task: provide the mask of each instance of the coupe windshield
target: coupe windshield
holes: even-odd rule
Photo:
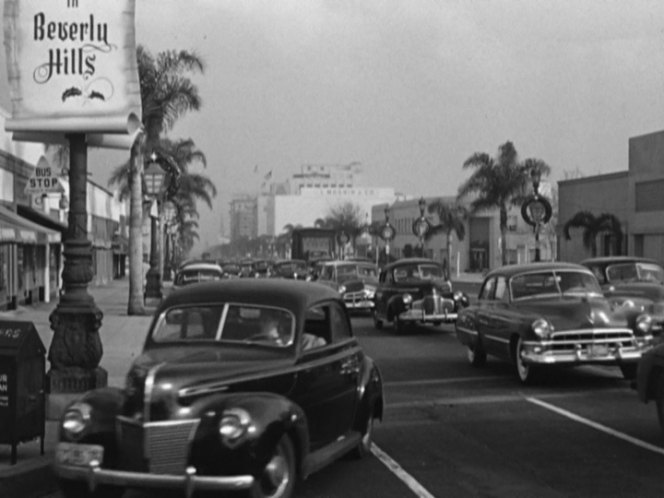
[[[544,272],[528,273],[512,277],[510,284],[512,300],[531,299],[564,295],[601,295],[601,289],[595,277],[591,274],[586,272],[570,271],[548,271]]]
[[[642,281],[664,283],[664,269],[657,264],[640,262],[634,263],[624,263],[611,265],[607,267],[606,273],[608,282],[613,283],[620,283]]]
[[[394,278],[395,282],[400,282],[418,280],[425,280],[440,279],[444,278],[444,273],[442,267],[430,264],[414,264],[412,265],[398,267],[394,269]]]
[[[285,347],[292,344],[295,326],[294,316],[287,310],[278,308],[230,303],[223,305],[186,306],[170,308],[161,314],[152,332],[152,338],[156,343],[209,341],[254,344],[273,347]]]

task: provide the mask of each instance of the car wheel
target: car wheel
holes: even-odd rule
[[[350,456],[356,459],[362,459],[371,453],[371,448],[373,443],[374,421],[373,410],[368,413],[368,414],[364,429],[360,440],[355,448],[351,451]]]
[[[87,482],[79,481],[74,481],[67,479],[58,479],[58,484],[61,494],[66,498],[119,498],[124,495],[125,490],[121,488],[107,485],[98,485],[93,493],[91,492]]]
[[[378,319],[376,310],[373,310],[372,315],[374,327],[375,329],[379,330],[383,328],[383,324],[382,320]]]
[[[260,475],[256,476],[256,481],[249,495],[253,498],[288,498],[292,496],[295,488],[296,470],[296,466],[295,453],[291,439],[285,434],[279,441],[266,465]]]
[[[467,345],[467,357],[471,365],[475,367],[481,367],[485,365],[487,357],[485,352],[482,346],[479,340],[475,346]]]
[[[637,370],[637,363],[632,363],[630,364],[624,364],[620,365],[620,369],[624,379],[629,380],[633,380],[636,378]]]
[[[533,383],[536,376],[537,367],[525,363],[522,358],[523,344],[522,338],[520,336],[515,347],[514,355],[516,372],[520,381],[524,384],[529,384]]]

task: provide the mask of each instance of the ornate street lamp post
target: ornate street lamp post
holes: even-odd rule
[[[424,256],[424,239],[429,231],[430,229],[430,224],[424,214],[426,207],[426,201],[422,196],[418,202],[418,206],[420,211],[420,217],[416,219],[413,223],[412,228],[414,234],[419,238],[420,248],[420,256]]]
[[[380,237],[385,241],[385,245],[386,263],[389,263],[390,246],[390,242],[395,238],[396,232],[390,223],[389,219],[390,215],[390,208],[391,207],[387,206],[384,211],[385,217],[385,222],[381,229],[380,233]]]
[[[552,206],[546,197],[539,195],[539,188],[541,177],[541,172],[536,169],[532,169],[530,173],[533,189],[533,196],[529,198],[522,204],[521,209],[522,218],[530,225],[533,226],[535,238],[535,262],[541,261],[539,238],[540,229],[542,225],[547,223],[550,219],[552,214]]]
[[[152,199],[153,203],[150,211],[151,223],[150,267],[146,275],[146,282],[145,299],[151,298],[158,299],[162,299],[162,291],[161,272],[159,266],[159,260],[160,258],[158,248],[159,226],[159,197],[162,193],[166,174],[164,170],[157,161],[157,155],[153,152],[150,158],[151,160],[144,172],[145,193]]]
[[[169,281],[172,279],[173,259],[173,248],[172,233],[171,235],[176,214],[176,208],[172,201],[166,201],[163,206],[164,228],[164,279]]]

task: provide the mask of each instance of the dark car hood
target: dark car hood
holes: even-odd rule
[[[257,348],[237,347],[220,347],[207,345],[193,347],[189,346],[165,347],[155,348],[141,354],[134,362],[130,375],[144,379],[150,369],[159,365],[154,383],[167,379],[175,388],[188,387],[207,382],[224,383],[231,383],[260,375],[267,377],[285,370],[294,364],[294,359],[290,354],[282,351],[264,351]]]
[[[533,320],[537,318],[545,318],[551,322],[556,330],[566,330],[578,328],[599,327],[626,327],[628,324],[626,315],[622,312],[612,311],[609,303],[605,299],[569,297],[561,297],[560,299],[532,300],[516,303],[515,306],[524,313],[528,314]]]
[[[656,283],[644,282],[634,282],[632,283],[610,284],[604,288],[605,296],[609,298],[621,297],[628,298],[639,298],[648,299],[654,301],[664,301],[664,286]]]

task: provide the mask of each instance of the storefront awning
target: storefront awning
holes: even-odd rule
[[[0,205],[0,241],[9,241],[11,242],[40,244],[47,243],[55,243],[60,242],[61,238],[60,232],[56,231],[33,222],[21,216],[7,207]]]
[[[55,231],[65,234],[67,230],[67,224],[60,222],[47,214],[34,209],[28,206],[17,204],[17,214],[24,218],[26,218],[34,223]]]

